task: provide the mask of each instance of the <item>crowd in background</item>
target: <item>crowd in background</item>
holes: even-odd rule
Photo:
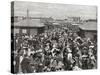
[[[15,48],[13,52],[12,52],[14,55],[14,63],[13,61],[14,68],[14,72],[17,73],[25,73],[42,72],[60,71],[73,70],[81,70],[92,69],[96,69],[97,67],[97,44],[96,39],[85,38],[85,37],[83,38],[80,36],[75,32],[68,32],[67,28],[66,30],[58,28],[57,28],[50,30],[46,30],[44,33],[35,35],[26,35],[28,34],[21,35],[17,35],[15,36],[13,42],[14,40],[14,48]]]

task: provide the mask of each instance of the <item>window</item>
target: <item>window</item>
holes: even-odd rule
[[[23,28],[22,33],[27,33],[27,31],[28,30],[24,29]]]

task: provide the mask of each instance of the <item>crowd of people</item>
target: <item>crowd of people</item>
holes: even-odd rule
[[[60,28],[56,28],[51,30],[46,30],[44,33],[35,35],[26,35],[28,34],[21,35],[17,35],[15,36],[13,42],[14,40],[14,49],[12,53],[14,54],[14,59],[13,63],[14,67],[14,72],[17,73],[26,73],[43,72],[61,71],[74,70],[81,70],[92,69],[96,69],[97,67],[97,44],[96,39],[84,38],[78,35],[77,32],[69,32],[66,28],[66,30]]]

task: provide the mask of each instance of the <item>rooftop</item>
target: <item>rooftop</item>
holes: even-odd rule
[[[80,25],[79,26],[80,29],[85,30],[97,30],[97,22],[93,22],[89,21],[91,22],[85,22],[84,24]]]
[[[26,20],[22,20],[18,22],[14,22],[14,26],[18,26],[29,27],[43,27],[44,25],[45,24],[41,23],[39,19],[24,19]]]

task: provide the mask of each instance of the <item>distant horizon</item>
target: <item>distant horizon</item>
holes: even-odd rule
[[[97,20],[97,18],[84,18],[84,19],[80,17],[80,20]],[[66,16],[66,18],[60,18],[62,19],[58,18],[54,18],[52,16],[51,18],[55,19],[61,20],[68,19],[68,18],[69,17],[70,17],[69,15],[67,18]],[[30,16],[30,17],[35,19],[36,18],[50,18],[48,17],[44,17],[46,16],[42,17],[38,17]],[[28,17],[26,16],[17,16],[20,17]],[[71,16],[72,17],[76,17],[75,16]],[[16,16],[11,16],[14,17]]]
[[[32,17],[51,17],[55,19],[66,19],[68,17],[80,17],[82,19],[97,19],[97,7],[95,6],[79,5],[64,4],[51,3],[47,3],[33,2],[18,1],[14,1],[14,16],[27,16],[27,8],[29,11],[29,16]]]

